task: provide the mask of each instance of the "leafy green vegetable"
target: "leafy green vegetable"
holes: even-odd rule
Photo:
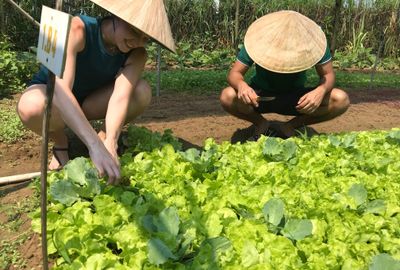
[[[386,254],[379,254],[375,256],[374,256],[371,264],[369,268],[369,270],[399,270],[400,268],[400,261],[393,259],[390,255]]]
[[[270,199],[264,206],[263,209],[264,217],[267,222],[277,226],[279,225],[283,217],[284,213],[284,204],[281,199],[277,198],[272,198],[274,199]]]
[[[218,145],[211,139],[206,140],[203,150],[190,149],[184,152],[177,150],[169,143],[161,143],[147,151],[126,152],[121,159],[122,172],[126,186],[106,186],[104,179],[97,179],[90,161],[83,159],[72,160],[63,171],[49,174],[48,239],[49,253],[58,261],[54,269],[280,269],[390,269],[397,266],[400,255],[399,245],[400,207],[400,147],[395,135],[398,129],[390,131],[376,131],[315,136],[309,139],[295,138],[285,140],[262,137],[259,141],[233,145],[227,142]],[[40,210],[32,214],[34,230],[40,231]],[[156,142],[155,138],[145,138],[150,142]],[[149,137],[160,134],[148,133]]]
[[[355,184],[353,185],[352,185],[348,192],[351,197],[355,200],[357,206],[361,206],[360,205],[365,203],[367,199],[367,191],[363,185],[361,184]]]
[[[382,214],[385,212],[386,208],[386,206],[384,200],[377,199],[367,203],[365,212],[368,213],[378,214]]]
[[[149,255],[149,261],[155,265],[159,265],[164,263],[169,259],[176,259],[176,258],[172,253],[168,247],[159,239],[157,239],[151,238],[148,243]]]
[[[131,124],[128,128],[128,135],[123,138],[123,142],[127,150],[125,151],[136,153],[144,151],[151,151],[154,149],[160,148],[166,144],[171,144],[176,150],[180,150],[182,146],[180,142],[176,138],[172,136],[172,130],[165,130],[163,134],[156,132],[153,133],[149,130],[144,127],[138,127]]]
[[[283,235],[293,240],[301,240],[308,236],[312,234],[312,230],[313,228],[312,224],[310,220],[293,219],[289,219],[285,225],[284,229],[282,231]]]
[[[291,140],[287,140],[279,142],[276,138],[272,137],[268,137],[265,143],[264,149],[263,150],[263,154],[267,157],[275,161],[287,161],[295,156],[297,148],[296,144],[292,141]]]

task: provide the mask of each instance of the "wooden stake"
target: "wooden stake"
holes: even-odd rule
[[[40,24],[32,17],[17,4],[11,0],[7,0],[10,4],[14,6],[17,10],[29,20],[36,26],[39,28],[40,28]]]
[[[45,110],[43,119],[42,130],[42,145],[41,152],[42,156],[41,163],[41,223],[42,245],[43,267],[44,270],[48,270],[48,264],[47,241],[47,181],[48,147],[48,138],[49,122],[51,115],[52,103],[54,92],[55,83],[56,77],[53,72],[49,71],[48,76],[48,80],[46,90]],[[62,0],[56,0],[56,9],[61,11],[62,5]]]

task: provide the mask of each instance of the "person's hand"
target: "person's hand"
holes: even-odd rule
[[[247,83],[243,81],[243,82],[239,84],[238,91],[238,99],[245,103],[246,104],[252,105],[256,107],[258,107],[258,103],[257,100],[258,96],[255,92]]]
[[[296,107],[296,109],[299,113],[306,114],[312,114],[317,109],[318,109],[321,104],[325,94],[325,91],[321,88],[317,88],[307,93],[300,98]]]
[[[120,179],[120,169],[119,162],[115,162],[117,161],[100,140],[97,145],[89,149],[89,154],[92,160],[98,171],[100,177],[108,176],[107,184],[118,184]]]
[[[117,153],[118,145],[114,140],[108,140],[107,138],[103,141],[104,145],[113,158],[114,160],[118,165],[118,166],[120,165],[118,155]]]

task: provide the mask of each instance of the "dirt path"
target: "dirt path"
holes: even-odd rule
[[[184,94],[176,95],[164,94],[158,98],[154,97],[150,107],[135,123],[144,126],[154,131],[162,131],[166,129],[171,129],[175,135],[186,142],[188,146],[193,145],[201,146],[206,138],[213,137],[217,142],[241,140],[248,131],[249,123],[235,118],[225,113],[219,104],[218,95],[200,96],[195,96]],[[349,92],[352,104],[349,110],[342,116],[331,121],[310,126],[320,133],[329,133],[347,131],[355,131],[381,129],[390,129],[394,127],[400,127],[400,89],[380,89],[378,90],[353,90]],[[23,139],[22,143],[8,145],[0,142],[0,176],[37,171],[40,169],[40,141],[38,136],[30,135]],[[82,144],[79,142],[73,145],[72,155],[81,155],[87,153]],[[283,121],[290,118],[270,113],[267,118],[271,120]]]

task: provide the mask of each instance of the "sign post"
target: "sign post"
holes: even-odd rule
[[[48,160],[47,156],[48,150],[48,136],[49,122],[51,114],[51,108],[54,91],[56,76],[62,78],[65,65],[67,43],[71,19],[70,15],[48,7],[42,6],[41,20],[37,51],[37,58],[42,64],[48,68],[49,73],[46,91],[45,108],[42,126],[42,144],[41,151],[42,155],[41,166],[41,224],[42,244],[43,270],[48,270],[47,237],[47,166]],[[61,9],[62,1],[57,0],[56,8]]]

